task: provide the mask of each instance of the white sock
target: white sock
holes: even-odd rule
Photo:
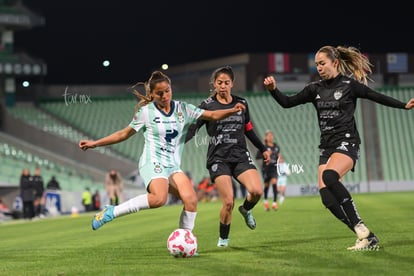
[[[140,210],[147,209],[149,208],[148,198],[147,194],[142,194],[144,195],[139,195],[124,202],[114,207],[114,217],[118,217],[124,215],[137,212]]]
[[[279,199],[280,204],[283,204],[285,197],[284,196],[280,196]]]
[[[179,228],[187,229],[191,231],[193,230],[195,223],[197,212],[193,212],[187,211],[183,209],[180,215]]]

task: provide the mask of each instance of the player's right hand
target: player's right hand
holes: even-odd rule
[[[95,145],[91,144],[93,143],[93,141],[85,140],[81,140],[79,143],[80,150],[81,148],[84,152],[85,151],[90,148],[95,148]]]
[[[272,91],[276,89],[276,81],[274,77],[273,76],[269,76],[264,79],[264,86],[265,86],[267,90]]]

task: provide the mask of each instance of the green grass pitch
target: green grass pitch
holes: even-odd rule
[[[172,230],[176,228],[182,205],[174,205],[148,210],[118,218],[96,231],[92,231],[91,226],[92,213],[81,214],[77,217],[65,216],[29,221],[18,220],[0,223],[0,275],[217,275],[400,275],[414,275],[414,192],[394,192],[388,193],[356,194],[354,198],[360,214],[368,226],[379,237],[381,247],[379,251],[350,252],[346,248],[354,244],[356,237],[350,230],[332,216],[322,205],[319,196],[295,197],[287,197],[284,204],[276,211],[265,212],[261,200],[253,212],[257,222],[257,230],[249,230],[237,210],[241,200],[236,200],[230,235],[230,246],[226,248],[217,248],[220,202],[200,203],[194,232],[198,239],[199,256],[186,259],[178,259],[169,255],[166,248],[166,240]]]

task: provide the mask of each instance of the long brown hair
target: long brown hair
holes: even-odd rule
[[[165,81],[171,84],[171,80],[170,79],[167,75],[160,71],[154,71],[151,75],[148,81],[144,82],[139,82],[133,85],[133,86],[129,88],[132,89],[132,92],[139,100],[135,107],[135,113],[143,106],[147,105],[153,101],[153,97],[151,96],[151,92],[152,92],[156,84]],[[139,85],[143,85],[145,89],[145,95],[144,95],[137,90],[137,86],[141,86]]]
[[[325,53],[330,60],[333,61],[336,59],[339,61],[338,70],[342,75],[352,75],[357,81],[367,85],[369,79],[371,81],[373,80],[368,77],[368,74],[371,74],[373,65],[370,62],[367,56],[363,55],[357,48],[350,46],[351,47],[339,46],[335,47],[331,46],[324,46],[319,49],[317,53]]]

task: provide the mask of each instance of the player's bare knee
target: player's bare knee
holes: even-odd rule
[[[227,212],[232,212],[232,211],[234,207],[234,202],[232,199],[231,201],[227,201],[223,202],[223,206]]]
[[[331,187],[337,183],[338,183],[339,179],[339,175],[335,170],[329,169],[328,170],[324,170],[322,174],[322,179],[324,183],[327,187]]]
[[[252,198],[256,199],[261,198],[263,194],[263,190],[261,189],[256,189],[249,191],[249,193],[251,197]]]
[[[167,204],[168,198],[167,196],[163,197],[165,196],[160,197],[160,196],[158,197],[154,197],[152,200],[151,204],[151,208],[156,208],[161,207]]]
[[[191,209],[196,209],[196,208],[198,201],[197,196],[189,196],[187,197],[182,197],[185,198],[181,201],[183,201],[183,205],[186,207],[187,207]],[[187,210],[190,210],[186,208],[184,208]]]

